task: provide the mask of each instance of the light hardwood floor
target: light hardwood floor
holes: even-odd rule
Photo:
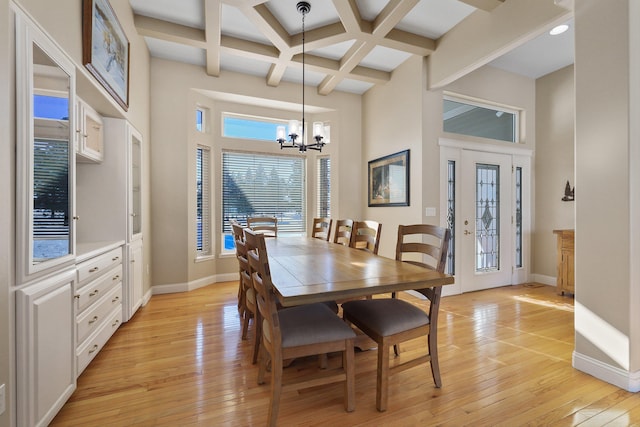
[[[556,295],[554,287],[532,284],[501,288],[444,298],[441,305],[439,336],[440,362],[443,388],[435,389],[429,367],[417,367],[390,378],[389,410],[380,414],[375,408],[375,351],[357,352],[356,411],[349,413],[344,412],[342,387],[338,384],[282,393],[279,425],[380,426],[384,425],[415,426],[448,425],[494,426],[545,425],[617,426],[640,425],[640,395],[626,392],[571,368],[573,344],[573,299]],[[123,325],[78,380],[78,389],[53,421],[52,426],[221,426],[260,426],[265,423],[269,398],[269,384],[256,385],[257,367],[251,364],[251,340],[241,341],[241,325],[236,306],[237,281],[212,285],[192,292],[154,296],[129,322]],[[301,375],[317,366],[317,358],[297,360],[286,370],[288,375]],[[400,348],[406,353],[418,351],[425,342],[411,341]],[[339,358],[332,355],[329,363],[337,363]]]

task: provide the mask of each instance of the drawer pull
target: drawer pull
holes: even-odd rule
[[[120,276],[119,275],[115,275],[112,279],[112,281],[116,281],[120,279]]]
[[[89,350],[88,354],[91,354],[98,350],[99,346],[98,345],[94,345],[91,350]]]
[[[115,256],[117,257],[113,257],[112,260],[112,261],[116,261],[119,260],[119,256]]]
[[[74,299],[80,299],[80,295],[74,295]]]
[[[88,323],[90,325],[94,323],[98,320],[98,316],[94,316]]]
[[[112,303],[114,303],[118,301],[119,301],[119,297],[117,295],[113,300],[112,298]]]
[[[91,273],[95,272],[99,270],[99,267],[96,266],[96,267],[90,269],[89,272],[90,273]]]
[[[89,297],[92,297],[98,294],[99,293],[99,289],[94,290],[93,292],[89,293]]]
[[[113,324],[112,322],[112,327],[114,327],[118,325],[119,324],[119,320],[116,319],[114,322]]]

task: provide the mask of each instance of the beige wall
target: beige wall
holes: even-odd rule
[[[536,220],[533,237],[533,273],[551,278],[556,278],[556,236],[552,231],[556,229],[575,229],[575,202],[562,202],[566,180],[575,187],[574,164],[574,120],[575,116],[574,67],[571,65],[536,80],[536,129],[537,133],[536,146],[536,191],[535,195],[536,207],[535,216]]]
[[[13,345],[14,324],[11,300],[12,294],[10,290],[14,280],[15,234],[14,204],[15,186],[13,144],[8,141],[14,141],[14,98],[12,80],[14,62],[12,52],[12,39],[10,32],[12,28],[7,0],[0,0],[0,29],[0,60],[0,107],[0,200],[4,201],[0,208],[0,384],[5,384],[5,395],[11,395],[11,389],[15,386],[12,366],[14,343]],[[9,427],[11,416],[15,416],[10,398],[6,398],[7,407],[4,414],[0,415],[0,427]]]
[[[217,78],[207,76],[202,67],[153,58],[152,63],[151,84],[152,101],[151,124],[154,136],[154,145],[152,153],[152,197],[153,249],[154,258],[153,269],[154,285],[170,285],[177,289],[209,283],[237,273],[237,263],[232,256],[220,256],[220,179],[221,150],[225,148],[297,155],[295,151],[281,151],[276,143],[242,141],[224,138],[220,134],[221,113],[229,112],[284,119],[300,116],[300,85],[284,82],[276,88],[266,86],[264,79],[225,71]],[[316,117],[331,122],[331,144],[321,152],[332,156],[332,170],[336,171],[332,178],[332,216],[338,218],[360,213],[360,202],[352,194],[360,194],[361,160],[361,115],[360,96],[338,92],[322,97],[308,87],[306,92],[307,120],[311,121]],[[196,105],[209,108],[209,127],[202,141],[212,147],[214,203],[213,239],[215,256],[208,260],[196,263],[195,240],[195,155],[196,141],[193,130]],[[315,178],[311,176],[308,185],[308,216],[314,215],[312,209],[315,199],[311,184]],[[313,170],[316,153],[311,152],[306,155],[308,169]]]
[[[640,70],[637,61],[630,61],[630,52],[640,49],[637,28],[640,22],[636,0],[601,2],[594,0],[584,0],[576,3],[575,37],[576,43],[575,77],[576,97],[576,230],[575,253],[576,304],[575,315],[576,335],[574,360],[589,371],[602,373],[602,369],[590,361],[594,360],[626,372],[635,372],[635,379],[640,368],[638,310],[640,306],[638,264],[640,254],[637,247],[640,216],[638,212],[638,166],[640,162],[639,150],[638,117],[630,114],[637,111],[640,100],[637,89],[637,81]],[[593,37],[594,32],[603,27],[609,28],[599,37]],[[604,334],[594,335],[596,330],[603,330]]]
[[[353,219],[365,220],[374,220],[382,223],[381,238],[378,254],[392,258],[395,256],[395,245],[397,238],[397,225],[418,223],[422,222],[421,212],[422,208],[422,174],[425,169],[422,164],[423,139],[422,130],[422,99],[425,89],[425,81],[423,77],[423,58],[412,57],[394,71],[392,78],[387,84],[374,87],[363,95],[363,173],[361,177],[362,189],[359,200],[363,207],[361,216]],[[368,161],[408,149],[410,150],[410,207],[368,207]]]

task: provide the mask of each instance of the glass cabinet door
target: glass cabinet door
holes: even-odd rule
[[[140,237],[142,232],[142,200],[141,195],[142,173],[141,167],[142,161],[142,139],[140,134],[134,129],[130,127],[131,131],[130,136],[130,176],[129,189],[130,193],[129,226],[130,231],[129,236],[130,240]]]
[[[74,152],[72,128],[74,130],[73,99],[75,90],[74,67],[67,57],[37,28],[30,26],[18,16],[16,20],[16,62],[17,184],[18,272],[21,280],[67,262],[72,262],[74,253]]]

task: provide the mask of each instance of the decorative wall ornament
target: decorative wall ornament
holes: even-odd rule
[[[561,200],[564,201],[574,201],[574,194],[575,186],[572,188],[570,185],[569,181],[567,180],[565,187],[564,195]]]

